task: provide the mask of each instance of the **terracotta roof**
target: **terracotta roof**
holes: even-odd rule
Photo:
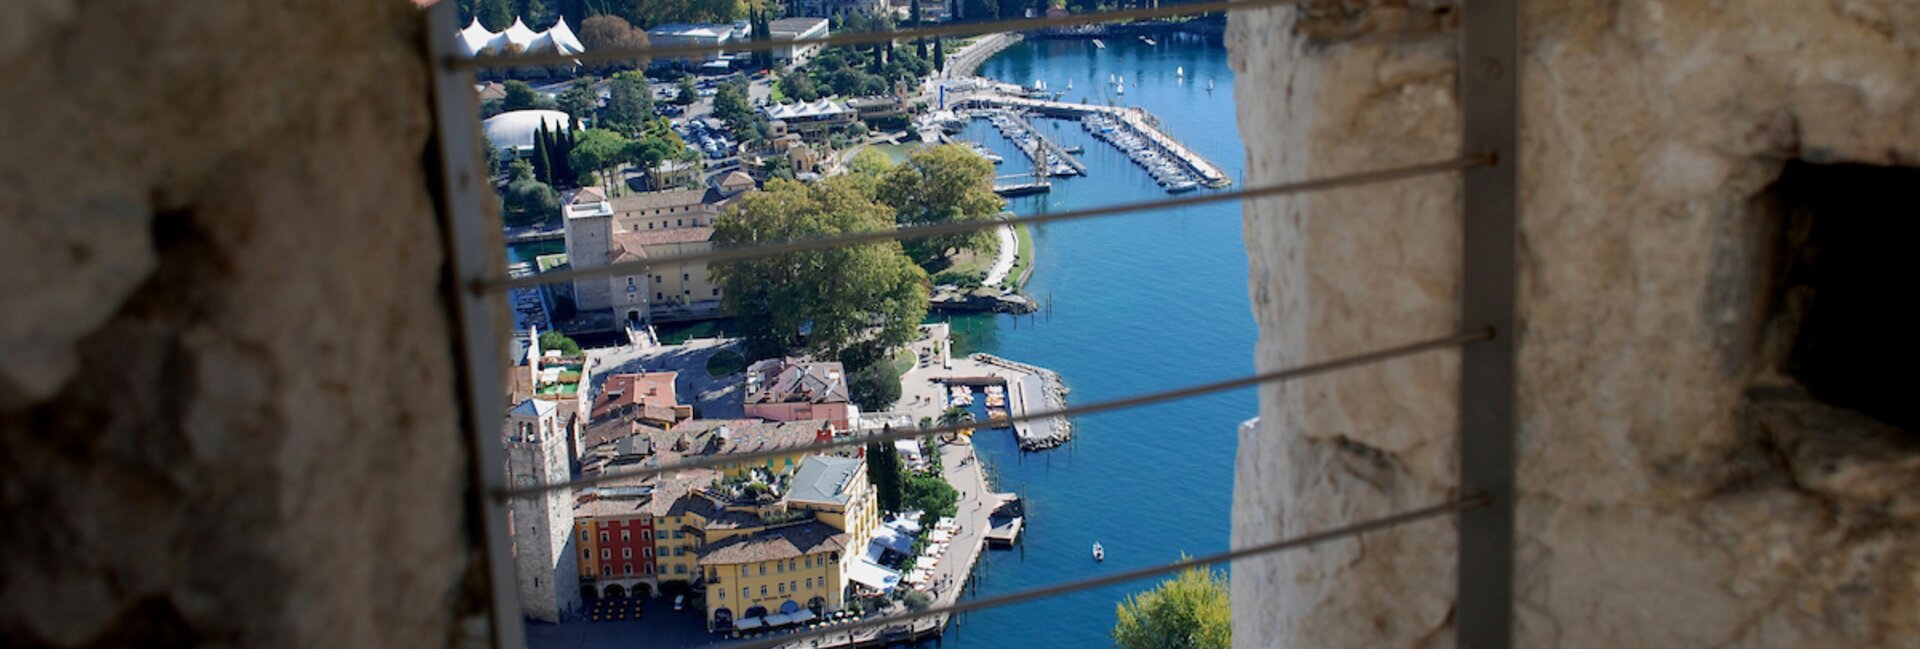
[[[607,253],[608,261],[614,263],[634,261],[643,261],[647,259],[647,255],[644,249],[645,244],[635,235],[638,233],[616,232],[611,235],[611,244]]]
[[[849,535],[821,522],[814,521],[801,524],[780,527],[753,534],[737,536],[701,548],[699,565],[727,565],[784,559],[844,550],[850,539]]]
[[[687,189],[631,194],[610,200],[613,209],[616,213],[623,212],[693,206],[702,204],[705,200],[707,192],[703,189]]]
[[[676,372],[648,372],[610,375],[606,379],[592,407],[592,417],[596,420],[632,406],[664,406],[671,412],[672,406],[678,405],[675,388]]]
[[[683,227],[615,233],[612,237],[616,244],[632,248],[638,246],[706,241],[711,240],[715,229],[710,226],[699,226],[697,227]]]
[[[672,476],[659,479],[654,485],[654,492],[644,505],[640,507],[638,511],[657,517],[684,513],[689,505],[689,501],[706,499],[695,491],[711,486],[717,482],[721,476],[720,472],[709,469],[690,469],[681,471]]]

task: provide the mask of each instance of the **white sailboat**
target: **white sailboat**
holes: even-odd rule
[[[1073,88],[1073,84],[1071,80],[1069,79],[1066,86],[1066,90],[1071,91]]]
[[[1096,541],[1092,548],[1092,554],[1095,561],[1104,561],[1104,551],[1102,545]]]
[[[1177,65],[1176,70],[1176,75],[1179,77],[1184,78],[1184,68]]]
[[[1123,95],[1125,94],[1124,81],[1120,81],[1116,86],[1116,94]]]

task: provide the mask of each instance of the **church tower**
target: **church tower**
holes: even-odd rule
[[[532,619],[555,623],[578,612],[582,607],[574,537],[572,491],[569,487],[511,500],[509,519],[513,528],[513,541],[520,602],[525,615]],[[532,398],[520,402],[508,413],[502,430],[507,459],[508,484],[515,488],[564,482],[570,478],[567,435],[556,402]]]

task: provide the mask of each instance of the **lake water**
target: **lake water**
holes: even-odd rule
[[[964,351],[983,351],[1057,370],[1071,389],[1072,405],[1251,374],[1256,330],[1250,314],[1239,202],[1228,203],[1042,226],[1034,230],[1036,268],[1027,290],[1050,308],[1032,316],[978,316],[953,319]],[[1053,451],[1022,454],[1005,431],[987,431],[975,437],[1001,491],[1023,491],[1031,513],[1024,550],[988,552],[978,593],[993,596],[1227,549],[1236,425],[1257,413],[1255,391],[1246,390],[1081,418],[1074,442]],[[1155,47],[1131,38],[1108,38],[1104,50],[1087,41],[1028,41],[1014,46],[983,64],[980,74],[1025,85],[1041,79],[1069,101],[1142,106],[1158,116],[1167,130],[1239,180],[1244,163],[1225,48],[1217,37],[1206,41],[1165,38]],[[944,640],[944,647],[1109,647],[1116,603],[1156,582],[1144,581],[968,614]],[[1084,145],[1088,177],[1056,180],[1051,194],[1012,200],[1012,208],[1021,215],[1166,198],[1165,192],[1115,147],[1091,138],[1074,122],[1040,119],[1034,125],[1066,146]],[[976,120],[960,137],[983,143],[1006,157],[1001,174],[1027,172],[1026,158],[983,120]],[[1124,75],[1125,95],[1113,95],[1107,82],[1110,74]],[[1089,550],[1096,540],[1104,545],[1106,562],[1093,563]]]

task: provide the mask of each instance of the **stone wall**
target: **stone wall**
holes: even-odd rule
[[[1553,0],[1522,3],[1519,480],[1516,645],[1526,647],[1920,647],[1920,454],[1913,435],[1795,396],[1782,414],[1764,394],[1800,392],[1777,366],[1779,217],[1769,206],[1770,186],[1788,161],[1920,165],[1920,6],[1895,0],[1589,3]],[[1454,2],[1347,2],[1234,14],[1229,28],[1250,186],[1454,157],[1458,144]],[[1438,335],[1457,327],[1460,190],[1456,175],[1248,203],[1245,224],[1262,371]],[[1263,389],[1260,426],[1243,432],[1237,468],[1233,542],[1243,546],[1438,502],[1453,496],[1458,354],[1429,354]],[[1262,647],[1451,647],[1455,540],[1452,521],[1440,520],[1233,566],[1236,645]]]
[[[464,450],[443,290],[443,260],[427,170],[430,109],[420,12],[400,0],[335,0],[276,3],[17,0],[0,5],[0,119],[7,127],[7,154],[0,157],[0,507],[0,646],[433,647],[459,643],[481,601],[472,596]]]

